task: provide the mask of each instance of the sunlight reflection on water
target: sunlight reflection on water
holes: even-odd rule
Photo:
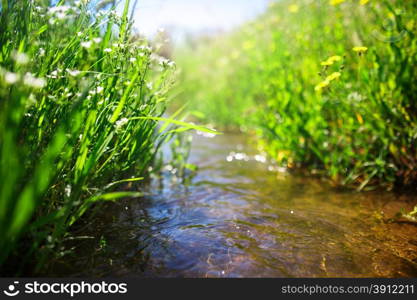
[[[92,255],[86,248],[79,249],[74,266],[82,266],[82,275],[106,276],[111,275],[205,277],[372,277],[417,276],[417,226],[400,223],[386,223],[381,220],[392,216],[402,207],[410,208],[416,203],[415,199],[388,193],[360,193],[337,191],[321,181],[293,175],[277,170],[268,170],[271,165],[260,159],[253,159],[259,152],[246,145],[245,137],[237,135],[221,135],[210,139],[196,134],[190,161],[199,166],[199,170],[188,186],[170,182],[169,176],[153,182],[151,190],[153,195],[142,199],[115,204],[103,219],[102,233],[108,244],[107,250]],[[233,151],[235,156],[241,152],[252,159],[234,159],[230,162],[226,159]]]

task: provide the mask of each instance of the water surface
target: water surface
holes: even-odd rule
[[[74,255],[66,258],[54,272],[60,274],[82,276],[190,277],[412,277],[417,276],[417,226],[404,222],[386,222],[402,208],[410,209],[417,201],[412,198],[384,192],[360,193],[336,190],[322,181],[289,174],[283,170],[272,166],[257,150],[246,143],[244,136],[228,134],[211,138],[195,135],[190,161],[200,169],[186,186],[174,180],[172,176],[165,176],[160,180],[153,181],[149,196],[142,199],[127,200],[106,207],[106,211],[94,227],[95,239],[87,239],[76,246]]]

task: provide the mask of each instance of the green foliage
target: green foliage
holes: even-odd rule
[[[175,69],[173,63],[154,54],[145,40],[132,35],[127,17],[128,0],[124,14],[120,17],[112,10],[106,12],[93,10],[85,1],[61,1],[51,8],[48,1],[36,0],[32,1],[2,0],[0,10],[0,237],[0,267],[11,255],[20,256],[21,266],[15,265],[13,272],[18,274],[19,268],[36,259],[37,268],[42,267],[48,255],[57,251],[59,243],[66,234],[70,226],[98,201],[107,201],[125,197],[138,197],[141,193],[113,191],[123,182],[138,181],[145,177],[161,144],[169,138],[180,124],[191,130],[199,127],[178,121],[163,118]],[[163,132],[157,129],[160,120],[167,122]]]
[[[362,0],[330,1],[300,1],[278,1],[272,4],[266,13],[254,21],[231,33],[205,41],[201,40],[193,49],[183,50],[177,54],[184,85],[182,99],[190,102],[193,109],[201,111],[204,119],[215,122],[226,127],[247,127],[256,129],[261,143],[274,159],[289,167],[299,166],[325,174],[339,184],[354,185],[360,189],[378,184],[389,186],[415,183],[417,176],[416,168],[417,162],[416,144],[417,140],[416,64],[417,56],[416,22],[417,4],[413,1],[366,1]]]

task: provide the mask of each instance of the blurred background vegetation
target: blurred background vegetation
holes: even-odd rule
[[[267,11],[255,20],[221,36],[200,38],[176,50],[174,57],[181,69],[181,100],[187,103],[200,119],[217,124],[227,130],[235,130],[254,133],[262,147],[283,166],[307,170],[311,173],[325,175],[335,183],[363,189],[381,185],[388,188],[409,186],[415,183],[417,178],[416,159],[417,119],[416,88],[417,26],[416,21],[417,5],[415,1],[332,0],[311,1],[307,0],[289,1],[284,0],[271,3]]]

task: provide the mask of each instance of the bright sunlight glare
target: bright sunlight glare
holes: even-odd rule
[[[176,34],[192,33],[193,34],[215,32],[228,30],[250,19],[263,12],[266,8],[270,0],[139,0],[133,15],[133,20],[137,29],[143,34],[147,36],[152,36],[161,28],[168,29]]]

